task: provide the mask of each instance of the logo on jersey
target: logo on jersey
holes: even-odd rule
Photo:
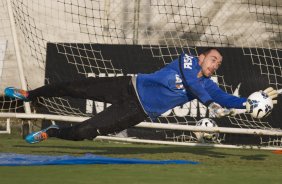
[[[184,69],[192,69],[192,61],[193,57],[192,56],[188,56],[186,53],[183,58],[184,64]]]
[[[182,80],[179,75],[176,74],[175,77],[175,85],[177,89],[184,89],[184,87],[182,81]]]

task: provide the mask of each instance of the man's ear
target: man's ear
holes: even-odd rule
[[[199,61],[199,65],[201,65],[204,60],[205,56],[204,54],[200,54],[198,57]]]

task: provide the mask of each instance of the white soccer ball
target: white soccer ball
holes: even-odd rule
[[[218,133],[206,132],[194,132],[194,133],[196,137],[199,142],[216,142],[218,139],[219,135]],[[218,127],[215,121],[211,119],[207,118],[206,118],[199,120],[196,124],[196,126],[207,127]]]
[[[255,92],[250,95],[247,100],[246,105],[247,112],[249,112],[253,118],[260,118],[267,117],[271,112],[273,108],[273,104],[272,100],[267,94],[262,91],[257,91],[259,92]]]

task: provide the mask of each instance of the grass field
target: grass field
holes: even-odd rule
[[[272,184],[278,184],[282,183],[282,155],[273,154],[271,151],[253,150],[230,149],[203,148],[172,146],[149,145],[141,144],[129,144],[102,142],[84,141],[80,142],[64,141],[57,139],[51,139],[40,144],[30,145],[26,143],[18,135],[0,135],[0,152],[11,153],[39,154],[56,155],[83,155],[87,153],[113,157],[152,159],[183,159],[202,162],[198,165],[82,165],[60,166],[30,166],[10,167],[4,166],[0,167],[0,184],[36,183],[45,184],[55,183],[82,184],[90,183],[97,184],[117,183],[128,184],[136,184],[147,183],[162,184],[171,183],[178,184],[189,183],[196,184],[201,183],[231,184],[235,183]]]

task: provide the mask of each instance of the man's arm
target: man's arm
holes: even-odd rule
[[[245,103],[247,100],[247,98],[242,97],[242,98],[229,94],[221,89],[218,85],[211,80],[210,80],[207,85],[207,90],[209,94],[210,94],[214,101],[224,107],[228,108],[245,109]]]
[[[193,57],[186,54],[181,54],[179,57],[179,68],[181,76],[181,77],[183,80],[183,84],[187,92],[190,92],[205,105],[208,106],[213,102],[213,99],[212,98],[202,85],[198,82],[198,77],[197,79],[198,70],[194,67],[196,67],[195,61],[193,61]]]

